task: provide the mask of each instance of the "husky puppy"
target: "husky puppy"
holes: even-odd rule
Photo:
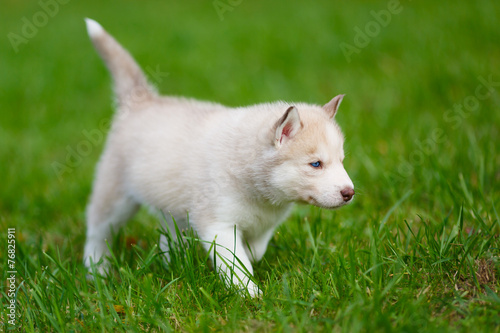
[[[100,272],[105,272],[105,263],[99,261],[109,254],[106,242],[111,240],[111,232],[126,223],[143,204],[159,209],[175,219],[179,229],[192,227],[214,259],[214,266],[226,283],[246,288],[250,296],[259,296],[259,289],[251,279],[253,271],[251,262],[259,261],[263,256],[276,227],[286,219],[294,202],[309,203],[329,210],[350,203],[354,195],[353,184],[343,166],[343,136],[334,118],[344,95],[339,95],[323,106],[298,103],[277,102],[236,108],[229,108],[219,104],[176,97],[159,96],[148,83],[146,77],[129,53],[95,21],[86,18],[88,35],[111,73],[118,106],[96,173],[92,194],[87,209],[87,236],[84,258],[85,264],[98,263]],[[164,237],[160,244],[168,256],[168,240]],[[175,236],[175,227],[171,218],[166,225]]]

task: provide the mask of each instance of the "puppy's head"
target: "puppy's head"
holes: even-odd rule
[[[275,125],[274,147],[276,155],[276,163],[271,174],[271,180],[273,187],[279,191],[281,197],[288,201],[296,201],[309,203],[321,207],[331,209],[339,207],[350,202],[354,195],[354,186],[343,165],[344,155],[343,145],[344,137],[339,127],[333,119],[342,100],[344,95],[340,95],[335,97],[323,107],[303,105],[289,107]]]

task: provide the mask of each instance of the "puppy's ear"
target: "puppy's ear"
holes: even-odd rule
[[[345,95],[343,93],[342,95],[338,95],[334,97],[331,101],[324,105],[323,108],[328,115],[330,119],[333,119]]]
[[[276,125],[275,140],[275,144],[276,148],[279,148],[285,143],[296,135],[303,126],[301,122],[297,108],[291,105],[284,114],[278,121]]]

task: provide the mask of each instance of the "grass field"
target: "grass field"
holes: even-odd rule
[[[500,332],[500,220],[498,216],[500,195],[500,4],[496,0],[460,1],[371,1],[218,1],[84,1],[52,0],[52,8],[34,1],[4,0],[0,14],[2,37],[0,48],[0,192],[1,329],[25,332],[261,331],[410,332]],[[179,249],[171,263],[165,264],[157,249],[159,221],[144,209],[115,238],[112,276],[88,283],[82,261],[85,232],[84,208],[90,192],[94,168],[103,146],[98,134],[91,142],[87,133],[106,133],[105,121],[112,115],[110,77],[85,34],[84,16],[96,19],[130,51],[162,93],[195,97],[235,106],[276,100],[301,101],[322,104],[341,92],[347,95],[336,118],[346,134],[346,158],[344,164],[357,188],[354,203],[335,212],[301,205],[277,231],[263,260],[255,268],[257,281],[264,293],[261,299],[241,298],[237,291],[226,289],[194,238],[189,248]],[[15,228],[15,265],[8,267],[7,228]],[[11,281],[16,290],[16,318],[8,317]]]

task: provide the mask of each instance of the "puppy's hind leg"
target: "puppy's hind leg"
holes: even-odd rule
[[[93,190],[87,209],[87,238],[85,246],[84,261],[85,264],[90,270],[91,262],[98,263],[101,259],[105,260],[105,256],[109,254],[108,246],[105,242],[111,243],[112,232],[117,230],[137,212],[139,205],[125,189],[122,180],[123,175],[120,171],[119,163],[115,161],[108,154],[103,156],[98,168]],[[97,268],[100,273],[104,273],[106,268],[105,262]]]

